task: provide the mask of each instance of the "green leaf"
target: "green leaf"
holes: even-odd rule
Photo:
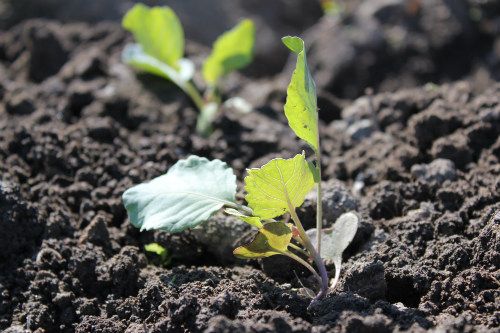
[[[188,159],[178,161],[167,173],[154,179],[150,182],[137,185],[125,191],[122,198],[132,224],[142,230],[158,229],[170,232],[177,232],[194,227],[205,221],[218,210],[225,205],[231,205],[235,202],[236,184],[236,178],[232,170],[223,162],[219,160],[210,161],[205,158],[191,155]]]
[[[225,75],[234,70],[240,69],[252,62],[255,36],[255,30],[253,22],[249,19],[245,19],[232,29],[224,33],[218,37],[213,46],[212,52],[203,65],[203,76],[208,85],[215,86],[220,78]]]
[[[339,279],[342,260],[342,254],[351,242],[356,234],[359,222],[358,216],[354,212],[349,212],[343,214],[339,217],[331,228],[323,229],[322,236],[321,257],[326,260],[332,260],[335,266],[335,277],[331,284],[331,288],[334,288]],[[306,233],[310,239],[311,243],[316,244],[317,237],[318,237],[316,229],[309,229]]]
[[[122,24],[125,29],[133,33],[136,40],[141,46],[145,53],[153,57],[175,69],[178,69],[178,61],[183,57],[184,51],[184,33],[180,21],[172,9],[168,7],[151,7],[141,4],[136,4],[133,8],[128,11],[122,20]]]
[[[264,225],[258,232],[253,240],[249,244],[236,248],[233,252],[235,256],[244,259],[251,259],[267,257],[287,252],[287,249],[292,237],[292,231],[288,226],[280,222],[272,222]]]
[[[287,90],[287,97],[284,109],[290,126],[297,136],[308,143],[316,152],[319,150],[318,133],[318,118],[316,89],[314,81],[310,73],[307,62],[305,49],[303,40],[298,37],[287,37],[282,38],[283,43],[292,51],[297,54],[297,59],[296,66]]]
[[[150,252],[155,254],[159,257],[157,258],[153,258],[152,262],[158,265],[165,266],[169,265],[172,259],[167,249],[157,243],[151,243],[144,246],[145,251]]]
[[[302,39],[298,37],[285,36],[282,39],[283,44],[293,52],[297,54],[301,53],[304,49],[304,43]]]
[[[167,250],[164,247],[157,243],[151,243],[146,245],[145,244],[144,248],[147,252],[151,252],[156,254],[160,256],[164,256]]]
[[[245,198],[255,215],[265,219],[273,218],[284,214],[292,209],[300,206],[303,202],[307,194],[314,186],[314,176],[309,163],[305,159],[304,154],[297,154],[294,158],[288,159],[277,158],[272,160],[259,169],[249,169],[247,178],[245,176],[245,188],[247,192]]]
[[[225,208],[225,213],[237,217],[243,221],[253,226],[258,228],[262,228],[264,226],[263,225],[260,218],[255,216],[248,216],[243,214],[237,210],[233,208],[227,208],[226,210]]]
[[[182,89],[186,89],[186,83],[194,76],[194,65],[190,60],[182,58],[178,62],[178,70],[160,61],[154,57],[149,55],[144,52],[142,46],[138,44],[127,44],[122,53],[122,61],[139,70],[165,78],[170,80]]]

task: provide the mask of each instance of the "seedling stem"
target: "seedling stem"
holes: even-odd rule
[[[318,178],[317,187],[317,203],[316,226],[317,231],[318,229],[318,234],[321,234],[322,228],[322,200],[321,177],[321,157],[319,139],[319,134],[318,136],[318,151],[316,151],[316,166]],[[318,237],[316,247],[318,253],[321,253],[321,237]]]
[[[298,246],[292,243],[291,244],[290,242],[289,247],[297,251],[303,255],[307,257],[309,257],[309,252],[308,254],[305,250]]]
[[[204,101],[197,88],[190,82],[186,82],[186,83],[183,88],[184,92],[189,96],[195,105],[198,110],[202,110],[204,106]]]
[[[282,254],[289,257],[294,260],[298,262],[307,268],[315,277],[318,281],[318,282],[321,286],[322,280],[322,279],[318,273],[316,271],[308,262],[296,255],[290,252],[283,252]]]
[[[285,192],[290,212],[290,215],[296,226],[299,232],[300,237],[303,241],[306,249],[309,253],[309,255],[314,261],[317,267],[320,274],[320,290],[316,296],[313,300],[312,304],[317,300],[321,299],[326,293],[328,289],[328,283],[329,281],[328,276],[324,262],[319,254],[315,249],[306,233],[298,216],[296,213],[295,209],[291,203],[287,193]]]

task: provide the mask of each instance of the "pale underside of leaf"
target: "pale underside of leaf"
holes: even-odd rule
[[[207,84],[211,86],[215,86],[220,78],[232,71],[243,68],[251,62],[253,57],[253,53],[255,36],[255,29],[252,20],[245,19],[232,29],[219,36],[215,42],[211,53],[204,63],[202,73]]]
[[[342,261],[342,254],[351,242],[356,234],[359,222],[358,216],[354,212],[349,212],[343,214],[339,217],[331,228],[325,229],[323,230],[322,235],[321,257],[326,260],[332,261],[335,266],[335,276],[331,284],[332,289],[335,287],[339,279]],[[316,229],[311,229],[306,232],[312,243],[315,244],[318,236]]]
[[[154,57],[149,55],[144,52],[141,45],[137,44],[127,44],[122,53],[122,61],[139,70],[165,78],[173,82],[182,89],[186,90],[186,85],[193,76],[195,68],[194,64],[189,59],[180,59],[178,62],[178,70],[160,61]]]
[[[308,67],[304,43],[300,38],[287,36],[282,39],[284,44],[292,51],[297,54],[296,66],[289,85],[287,89],[287,97],[284,109],[290,126],[297,136],[308,143],[317,152],[319,148],[318,133],[318,120],[317,103],[316,88]]]
[[[183,57],[184,51],[184,33],[180,21],[172,9],[168,7],[151,7],[141,4],[136,4],[132,9],[127,12],[122,21],[123,27],[133,33],[136,40],[141,46],[145,53],[153,57],[175,69],[178,69],[178,61]]]
[[[127,190],[123,195],[124,204],[132,224],[142,230],[158,229],[170,232],[177,232],[194,227],[205,221],[214,213],[225,205],[231,205],[235,202],[236,184],[236,178],[231,170],[224,162],[217,160],[212,161],[196,156],[191,156],[187,159],[179,161],[164,175],[158,177],[147,183],[137,185]]]
[[[343,252],[351,242],[356,233],[359,221],[358,217],[354,212],[349,212],[343,214],[339,217],[331,228],[323,229],[322,236],[322,242],[321,255],[324,259],[329,260],[341,259]],[[312,243],[314,244],[317,237],[316,229],[309,229],[306,234],[310,237]]]
[[[265,219],[274,218],[290,211],[290,208],[295,208],[300,206],[308,193],[314,186],[314,175],[312,171],[311,166],[305,159],[304,154],[298,154],[294,158],[288,159],[277,158],[272,160],[259,169],[249,169],[247,178],[245,176],[245,188],[247,192],[245,198],[255,215]]]
[[[233,252],[235,256],[244,259],[251,259],[267,257],[280,254],[283,254],[288,251],[288,246],[292,237],[292,231],[288,226],[280,222],[272,222],[270,223],[266,223],[257,233],[253,240],[249,244],[236,248]]]
[[[245,215],[233,208],[228,208],[224,210],[224,212],[230,215],[237,217],[243,221],[253,226],[258,228],[262,228],[264,226],[263,225],[260,218],[255,216],[251,216]]]

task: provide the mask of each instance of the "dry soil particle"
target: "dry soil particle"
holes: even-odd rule
[[[36,86],[24,68],[12,64],[19,58],[28,59],[33,49],[18,35],[36,23],[27,23],[12,29],[1,38],[1,61],[8,75],[2,77],[3,97],[0,103],[0,218],[0,329],[12,332],[27,330],[42,332],[177,332],[181,331],[236,332],[420,331],[437,329],[494,331],[498,327],[500,216],[500,84],[478,94],[466,83],[414,89],[359,98],[343,111],[342,118],[322,125],[325,178],[343,182],[328,182],[327,215],[334,217],[344,210],[358,207],[363,225],[345,256],[344,274],[337,289],[311,311],[306,311],[308,301],[294,290],[300,285],[289,263],[277,268],[288,270],[278,280],[264,274],[258,265],[241,267],[241,261],[227,265],[227,251],[218,251],[189,232],[173,235],[156,232],[141,233],[129,225],[120,197],[125,188],[159,175],[179,159],[194,154],[226,160],[241,178],[246,166],[260,164],[272,155],[291,156],[306,147],[293,137],[281,112],[283,91],[272,97],[269,105],[245,116],[220,115],[214,135],[208,141],[193,134],[196,114],[185,97],[167,83],[147,76],[138,77],[118,60],[125,36],[116,25],[99,25],[92,29],[81,25],[51,26],[61,45],[76,43],[61,70]],[[148,266],[143,246],[155,240],[169,249],[173,260],[169,267]],[[17,105],[20,88],[32,107],[29,112],[11,112],[8,106]],[[353,138],[352,124],[370,120],[373,128]],[[301,214],[314,213],[314,202],[308,199]],[[308,286],[312,282],[302,270],[296,273]],[[228,222],[220,215],[210,223]]]

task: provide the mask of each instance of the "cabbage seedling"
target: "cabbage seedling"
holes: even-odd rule
[[[146,245],[145,244],[144,248],[146,252],[153,253],[157,256],[159,260],[158,261],[159,265],[163,266],[167,266],[169,265],[171,261],[171,257],[167,249],[157,243],[150,243]]]
[[[355,236],[359,219],[355,213],[342,214],[331,229],[322,230],[320,145],[318,129],[317,99],[315,85],[308,68],[303,41],[297,37],[283,37],[283,43],[297,55],[296,67],[287,90],[287,98],[284,111],[292,130],[311,147],[315,154],[316,163],[307,161],[304,152],[288,159],[277,158],[270,161],[260,168],[248,169],[248,175],[244,178],[247,205],[236,203],[236,177],[227,164],[219,160],[209,160],[203,157],[193,156],[179,161],[164,174],[146,183],[137,185],[124,192],[123,198],[131,223],[142,230],[160,229],[169,232],[177,232],[200,225],[221,208],[225,207],[225,212],[238,218],[257,229],[253,241],[235,249],[234,253],[238,258],[249,259],[261,258],[277,255],[284,255],[304,265],[317,279],[319,286],[317,294],[313,298],[311,305],[326,295],[329,287],[329,280],[323,259],[334,261],[335,277],[329,288],[334,288],[339,278],[342,257],[342,253]],[[316,228],[306,232],[296,212],[296,208],[302,205],[306,196],[316,186],[318,199]],[[290,215],[292,223],[285,223],[281,217],[286,214]]]
[[[123,27],[134,35],[137,43],[127,45],[123,51],[122,56],[123,61],[136,69],[162,77],[171,81],[186,93],[191,99],[200,112],[197,123],[197,133],[206,136],[211,133],[213,120],[222,103],[219,88],[220,80],[229,73],[247,66],[252,61],[255,36],[255,30],[253,22],[248,19],[242,21],[232,29],[219,36],[213,45],[212,51],[203,64],[202,73],[207,89],[203,95],[196,87],[192,81],[195,70],[193,62],[184,57],[184,34],[182,26],[178,18],[172,9],[168,7],[151,7],[141,4],[137,4],[128,11],[122,21]],[[236,107],[242,104],[241,99],[231,99],[225,102]],[[249,106],[244,101],[242,109],[247,110]]]

